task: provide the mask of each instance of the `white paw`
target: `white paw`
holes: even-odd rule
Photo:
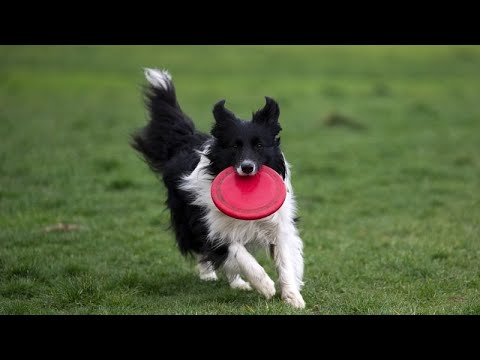
[[[249,283],[239,277],[230,283],[230,287],[234,289],[246,290],[248,291],[252,290],[252,288]]]
[[[274,282],[267,276],[265,276],[262,280],[256,287],[257,290],[268,299],[272,298],[275,294],[276,293],[275,286]]]
[[[212,272],[206,273],[201,273],[199,276],[201,280],[206,281],[216,281],[218,279],[216,274],[213,270]]]
[[[215,281],[218,279],[216,273],[212,268],[212,267],[208,265],[203,263],[199,263],[198,265],[197,263],[197,270],[199,274],[200,279],[206,281]]]
[[[297,309],[301,309],[305,308],[305,303],[302,296],[301,295],[298,291],[286,290],[288,291],[283,291],[282,295],[282,299],[284,302]]]

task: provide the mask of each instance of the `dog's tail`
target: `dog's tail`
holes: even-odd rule
[[[132,135],[132,147],[142,154],[152,170],[159,173],[162,172],[164,166],[174,155],[186,150],[191,150],[198,141],[200,134],[196,133],[195,127],[191,119],[183,113],[177,100],[175,89],[171,76],[168,71],[164,70],[150,69],[145,69],[145,76],[149,83],[145,91],[146,106],[149,112],[149,122],[143,129]]]

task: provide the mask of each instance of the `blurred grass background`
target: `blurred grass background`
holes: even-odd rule
[[[0,279],[0,314],[461,314],[480,314],[480,255],[480,46],[0,46]],[[277,297],[267,302],[258,294],[231,290],[224,278],[215,284],[198,281],[193,263],[180,257],[168,226],[164,189],[129,146],[129,134],[146,123],[142,97],[143,67],[167,68],[173,75],[180,103],[201,130],[208,131],[212,123],[211,108],[216,101],[226,98],[228,107],[243,119],[264,104],[264,95],[274,97],[281,106],[282,147],[293,168],[293,183],[298,201],[306,267],[304,295],[308,308],[294,312]],[[276,274],[268,258],[259,253],[259,259],[273,278]]]

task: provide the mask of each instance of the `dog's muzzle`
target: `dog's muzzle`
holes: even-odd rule
[[[236,168],[237,173],[241,176],[252,176],[256,174],[258,170],[256,165],[252,161],[247,160],[243,161],[242,161],[240,165]]]

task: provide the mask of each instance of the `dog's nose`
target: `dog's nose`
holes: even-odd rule
[[[242,171],[246,174],[249,174],[253,172],[254,168],[255,167],[251,164],[242,164],[241,167]]]

